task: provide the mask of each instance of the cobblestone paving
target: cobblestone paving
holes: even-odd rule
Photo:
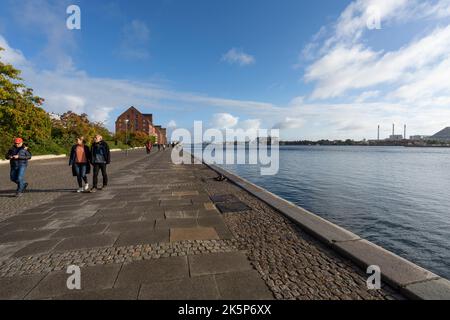
[[[191,255],[199,255],[209,253],[215,253],[234,252],[238,251],[236,240],[206,240],[184,241],[176,243],[171,243],[149,244],[124,247],[112,247],[101,249],[82,250],[22,257],[0,265],[0,277],[10,277],[20,275],[29,275],[39,273],[45,273],[55,271],[64,270],[70,265],[76,265],[80,267],[102,265],[112,263],[129,263],[136,261]]]
[[[355,266],[309,237],[281,215],[244,191],[227,182],[216,182],[214,172],[202,165],[172,165],[169,151],[147,155],[142,152],[136,152],[127,157],[116,154],[110,172],[111,185],[106,189],[94,194],[77,194],[68,190],[54,192],[44,191],[64,188],[75,183],[65,162],[49,161],[33,164],[28,178],[33,188],[42,188],[42,192],[28,192],[18,204],[7,197],[7,186],[2,183],[2,204],[0,226],[0,299],[274,299],[386,299],[399,298],[387,287],[377,291],[368,291],[365,282],[366,276]],[[211,196],[232,193],[253,210],[237,213],[220,214],[211,200]],[[74,292],[67,289],[65,269],[71,264],[81,268],[83,290]]]
[[[246,251],[255,268],[259,271],[277,299],[299,299],[304,300],[339,299],[350,300],[401,299],[403,298],[387,286],[382,290],[367,290],[367,275],[361,272],[353,263],[342,258],[332,251],[313,239],[276,211],[246,192],[230,183],[217,182],[212,179],[214,175],[207,173],[204,178],[210,195],[233,194],[253,209],[236,214],[226,214],[225,220],[238,242],[238,249]]]

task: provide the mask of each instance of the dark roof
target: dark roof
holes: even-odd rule
[[[133,109],[140,113],[139,110],[138,110],[133,106],[130,107],[123,112],[123,113],[118,116],[118,118],[119,118],[126,114],[129,110]]]

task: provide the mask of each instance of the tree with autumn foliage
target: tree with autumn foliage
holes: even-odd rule
[[[99,122],[91,122],[86,114],[79,115],[70,111],[66,112],[57,119],[52,119],[49,115],[41,106],[44,101],[44,99],[34,95],[32,89],[25,86],[23,79],[19,76],[21,72],[10,64],[3,63],[0,59],[0,154],[5,154],[7,150],[11,145],[14,137],[22,137],[28,145],[34,154],[50,154],[54,153],[59,154],[68,152],[76,137],[83,136],[90,142],[96,134],[102,135],[105,140],[112,140],[111,133]],[[0,51],[4,50],[0,47]]]
[[[111,133],[107,130],[101,122],[91,122],[89,119],[87,114],[83,114],[79,115],[71,111],[68,111],[60,116],[60,117],[52,120],[52,139],[62,146],[67,149],[72,145],[77,137],[83,136],[88,143],[92,141],[95,135],[99,134],[103,136],[104,140],[111,140]]]
[[[126,133],[122,131],[115,134],[114,138],[116,141],[120,141],[132,147],[143,147],[148,142],[152,142],[150,143],[154,144],[156,140],[156,136],[150,136],[146,133],[141,131],[131,132],[128,133],[128,137],[126,137]]]
[[[44,100],[34,95],[32,89],[27,87],[20,76],[21,71],[15,68],[10,64],[6,64],[0,60],[0,133],[0,151],[2,155],[11,144],[13,138],[18,136],[23,138],[28,143],[30,148],[43,148],[54,147],[51,141],[51,120],[48,114],[40,107]],[[0,51],[5,50],[0,47]]]

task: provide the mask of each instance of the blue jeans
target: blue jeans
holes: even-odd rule
[[[25,182],[24,178],[27,167],[27,165],[17,165],[19,166],[15,166],[11,167],[10,177],[11,181],[17,184],[17,192],[21,193],[24,191],[26,182]]]
[[[82,187],[82,182],[83,180],[86,184],[87,183],[87,179],[86,175],[87,169],[87,164],[75,164],[75,169],[77,176],[77,181],[80,188]]]

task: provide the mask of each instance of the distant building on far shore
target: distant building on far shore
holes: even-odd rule
[[[412,135],[414,136],[410,136],[410,140],[416,141],[420,141],[429,139],[430,137],[431,136],[421,135]]]
[[[387,140],[394,141],[399,141],[404,140],[404,136],[402,135],[390,135],[389,139]]]

